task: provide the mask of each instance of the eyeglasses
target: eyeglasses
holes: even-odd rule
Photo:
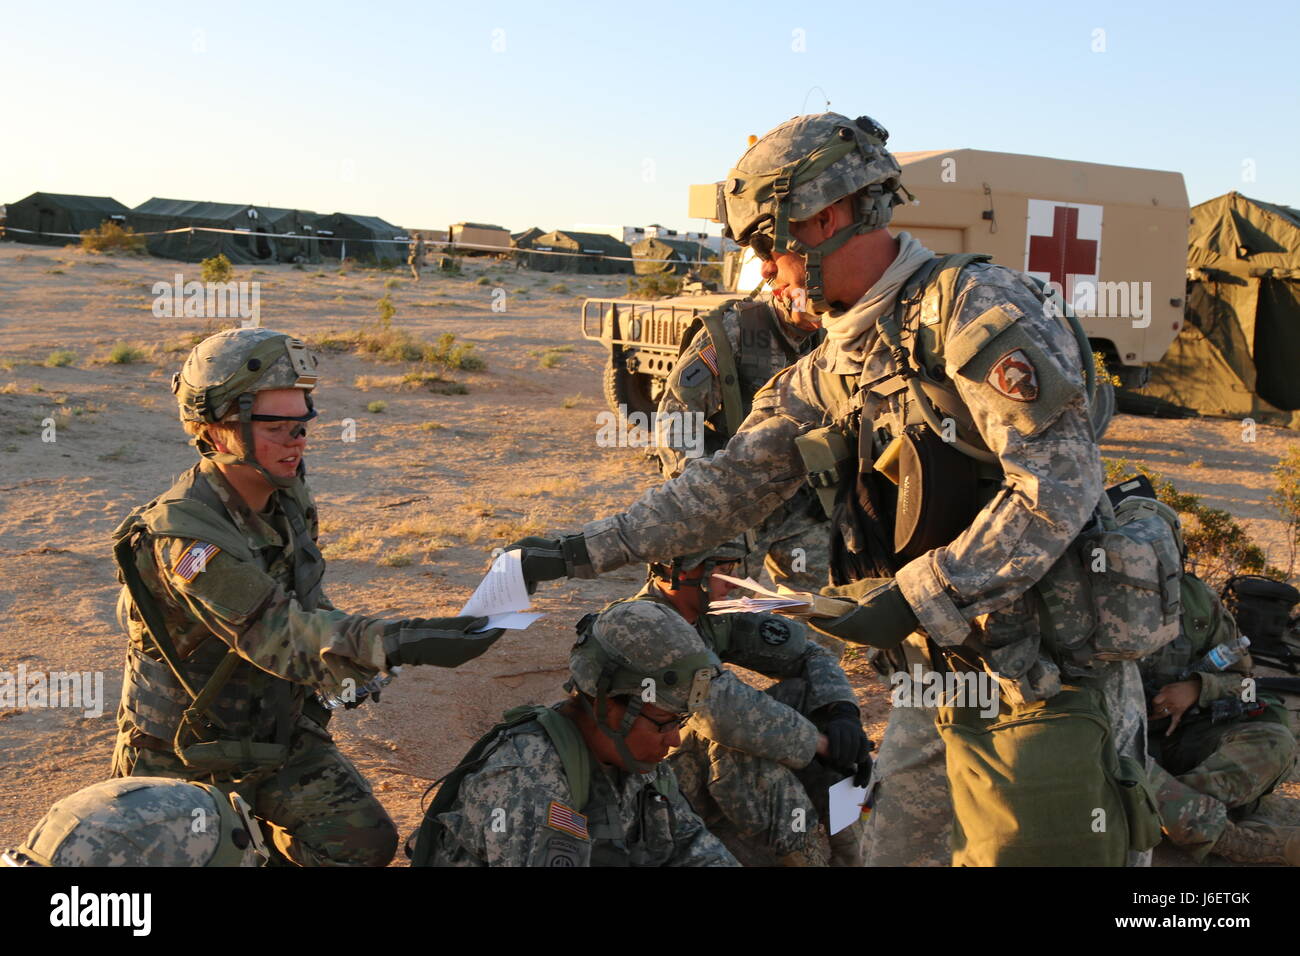
[[[765,233],[756,232],[748,239],[748,246],[762,262],[767,263],[773,261],[774,242],[773,237]]]
[[[306,436],[307,426],[300,421],[292,420],[281,420],[273,424],[258,423],[259,433],[272,442],[283,446]]]
[[[691,714],[676,715],[664,721],[657,721],[643,712],[638,716],[640,716],[655,726],[659,734],[669,734],[683,729],[685,724],[690,718]]]

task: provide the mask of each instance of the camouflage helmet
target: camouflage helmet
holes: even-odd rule
[[[196,436],[194,443],[201,456],[219,464],[244,465],[256,469],[277,488],[291,487],[304,473],[300,460],[298,474],[291,479],[274,476],[255,459],[252,421],[308,421],[317,416],[310,395],[317,383],[317,359],[304,343],[283,333],[261,328],[236,328],[217,333],[198,344],[189,354],[181,371],[173,375],[172,390],[177,397],[181,421],[189,423],[239,422],[244,446],[243,456],[219,451],[206,436]],[[307,412],[301,416],[264,416],[253,412],[256,393],[270,389],[303,389]],[[295,436],[307,431],[304,424]]]
[[[173,375],[172,390],[177,397],[181,421],[200,423],[217,423],[237,411],[240,397],[271,389],[300,388],[309,393],[317,384],[317,359],[302,342],[283,333],[261,328],[235,328],[218,333],[203,340],[190,352],[181,371]]]
[[[671,609],[650,601],[629,601],[616,604],[580,628],[579,637],[570,654],[571,685],[594,699],[629,696],[636,707],[628,706],[634,720],[641,703],[648,702],[679,715],[697,710],[707,699],[710,682],[721,666],[718,657],[707,648],[696,631]]]
[[[95,784],[58,801],[35,826],[23,845],[0,856],[3,865],[64,867],[107,866],[225,867],[262,865],[267,856],[259,827],[248,806],[238,794],[227,795],[212,785],[158,777],[126,777]]]
[[[699,586],[706,591],[713,568],[719,564],[744,562],[747,558],[750,550],[745,536],[741,536],[711,548],[674,558],[669,564],[659,563],[652,563],[648,566],[650,576],[670,583],[674,590],[682,584],[681,575],[706,565],[704,572],[698,579]]]
[[[854,235],[880,229],[890,222],[893,206],[902,203],[901,167],[885,146],[889,133],[869,116],[854,119],[831,112],[793,118],[768,133],[751,146],[719,186],[718,213],[724,224],[723,234],[741,244],[778,253],[792,251],[808,258],[808,296],[817,312],[828,309],[821,286],[821,261]],[[789,223],[806,220],[839,200],[855,195],[854,220],[816,247],[808,247],[792,237]]]

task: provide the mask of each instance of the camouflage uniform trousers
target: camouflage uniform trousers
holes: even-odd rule
[[[1239,720],[1217,726],[1203,721],[1180,729],[1171,737],[1153,741],[1153,749],[1164,747],[1161,762],[1148,771],[1156,793],[1164,836],[1197,859],[1204,859],[1222,834],[1229,819],[1238,819],[1254,810],[1259,800],[1287,777],[1296,761],[1295,738],[1285,724],[1264,720]]]
[[[816,759],[805,770],[794,771],[778,762],[720,744],[704,735],[688,723],[681,744],[667,758],[682,792],[710,829],[744,865],[776,865],[780,859],[796,853],[808,865],[828,865],[827,849],[817,831],[819,821],[828,819],[827,787],[844,775],[822,767]],[[769,687],[765,693],[798,710],[805,695],[806,681],[793,677]],[[861,832],[859,823],[851,828],[855,837]]]
[[[252,780],[244,780],[234,786],[265,825],[268,840],[285,858],[301,866],[386,866],[395,856],[398,838],[397,828],[355,766],[338,750],[330,734],[309,718],[302,717],[290,739],[289,757],[282,766]],[[126,734],[119,734],[114,752],[112,777],[153,776],[208,780],[185,768],[173,754],[130,746]]]

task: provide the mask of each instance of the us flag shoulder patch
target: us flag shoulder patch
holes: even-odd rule
[[[197,541],[184,552],[173,567],[171,573],[177,578],[187,583],[191,581],[200,573],[205,570],[208,563],[221,551],[217,546],[206,542]]]
[[[547,825],[555,829],[566,832],[585,840],[589,839],[587,817],[556,801],[551,801],[548,808],[547,817]]]
[[[706,363],[715,376],[718,374],[717,351],[711,340],[708,345],[701,349],[698,356]]]

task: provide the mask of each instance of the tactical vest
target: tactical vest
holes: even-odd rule
[[[149,548],[152,537],[165,536],[211,543],[238,560],[257,564],[296,598],[303,610],[314,611],[320,601],[324,561],[311,536],[313,510],[302,482],[273,496],[288,524],[285,548],[255,553],[226,513],[225,506],[196,466],[164,494],[130,514],[114,533],[114,554],[123,588],[119,606],[125,608],[141,640],[129,643],[122,706],[132,725],[172,750],[187,768],[204,775],[237,776],[281,766],[287,756],[290,735],[307,699],[308,689],[256,668],[216,635],[206,637],[182,660],[168,632],[157,596],[145,585],[136,563],[136,549]]]
[[[496,750],[514,735],[544,733],[558,752],[576,810],[586,816],[591,846],[590,866],[628,866],[630,858],[617,795],[598,786],[593,795],[591,754],[577,729],[570,720],[553,707],[526,705],[506,711],[502,720],[476,742],[451,772],[429,787],[442,785],[424,813],[421,825],[405,847],[413,866],[434,866],[446,832],[437,818],[454,807],[465,778],[481,769]],[[638,795],[638,817],[647,812],[646,801],[653,792],[666,797],[674,790],[674,779],[660,767],[652,786],[642,788]]]
[[[777,373],[817,345],[824,336],[824,329],[811,333],[800,348],[793,345],[776,325],[769,308],[751,298],[730,303],[696,318],[685,330],[680,340],[678,356],[682,355],[702,329],[707,331],[717,357],[717,373],[721,391],[725,430],[706,429],[704,455],[709,456],[724,447],[748,415],[757,392]],[[736,310],[739,329],[740,350],[733,353],[723,317],[727,309]],[[778,345],[785,360],[784,365],[773,367],[771,346],[774,341]]]
[[[894,312],[880,319],[880,336],[893,352],[895,371],[878,381],[859,383],[860,375],[819,374],[818,387],[837,416],[833,424],[797,439],[812,484],[832,516],[832,578],[846,596],[857,596],[852,587],[892,578],[906,562],[953,541],[1000,490],[1005,479],[999,461],[985,446],[966,407],[945,372],[945,360],[958,368],[975,359],[987,343],[1010,330],[1015,320],[1003,310],[991,327],[969,326],[949,337],[961,269],[988,256],[964,254],[936,258],[924,265],[902,286]],[[1089,522],[1049,571],[1016,606],[990,614],[986,635],[997,642],[979,649],[978,657],[994,671],[1020,682],[1017,695],[1029,700],[1050,696],[1061,685],[1057,676],[1042,671],[1032,682],[1026,676],[1042,651],[1080,680],[1094,660],[1136,659],[1171,640],[1177,631],[1181,567],[1172,530],[1158,517],[1136,513],[1118,521],[1107,497],[1102,495]],[[1063,310],[1079,348],[1090,393],[1095,395],[1095,376],[1086,335],[1068,307]],[[877,410],[868,428],[860,421],[869,400]],[[903,651],[886,656],[893,669],[904,669]],[[906,330],[911,332],[911,353],[900,346]]]

